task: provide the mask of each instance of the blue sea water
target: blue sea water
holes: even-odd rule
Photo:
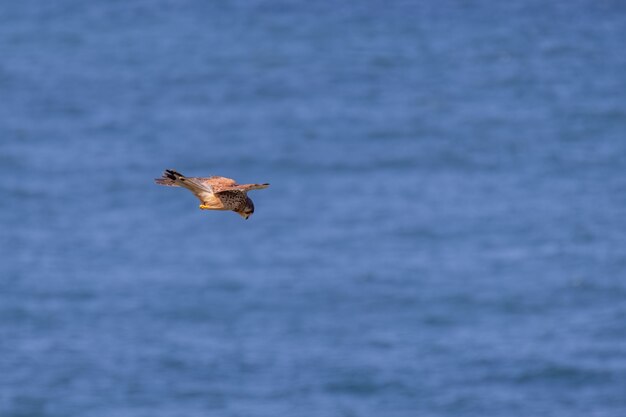
[[[26,0],[0,3],[0,417],[257,417],[551,416],[626,417],[626,7],[620,1],[391,1],[333,2],[145,0],[94,2]],[[271,188],[251,193],[257,212],[246,222],[234,213],[201,211],[188,191],[153,185],[165,167],[190,175],[224,175],[245,182],[271,182]]]

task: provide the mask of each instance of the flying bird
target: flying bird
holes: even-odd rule
[[[254,212],[254,205],[251,199],[247,196],[247,192],[251,190],[268,188],[269,183],[257,184],[238,184],[235,180],[228,178],[219,176],[205,177],[187,177],[171,169],[164,170],[163,177],[155,180],[158,185],[188,188],[201,202],[199,208],[203,210],[229,210],[235,212],[245,219],[248,219]]]

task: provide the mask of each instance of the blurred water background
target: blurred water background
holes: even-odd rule
[[[0,417],[385,416],[549,416],[622,417],[626,415],[626,52],[626,6],[620,1],[390,1],[332,2],[242,1],[21,1],[0,4]],[[166,167],[191,175],[225,175],[244,182],[271,182],[270,189],[251,193],[258,210],[248,222],[233,213],[201,212],[191,193],[152,184]]]

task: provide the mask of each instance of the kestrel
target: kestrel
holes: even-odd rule
[[[247,192],[251,190],[268,188],[269,184],[237,184],[235,180],[226,177],[214,176],[205,178],[201,177],[186,177],[176,171],[168,169],[164,171],[163,177],[155,180],[157,184],[166,186],[183,187],[189,189],[201,202],[199,208],[203,210],[230,210],[235,212],[247,220],[254,212],[254,205],[251,199],[247,196]]]

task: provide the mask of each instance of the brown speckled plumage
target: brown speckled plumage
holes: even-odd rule
[[[237,184],[235,180],[229,178],[216,176],[210,177],[186,177],[179,173],[173,170],[166,170],[161,178],[154,180],[157,184],[166,186],[183,187],[189,189],[201,202],[200,208],[204,210],[230,210],[237,213],[246,219],[254,212],[254,205],[251,199],[246,195],[249,190],[268,188],[269,184]]]
[[[224,209],[236,211],[241,210],[245,207],[247,201],[245,193],[241,191],[224,191],[219,193],[218,192],[218,197],[222,204]]]

